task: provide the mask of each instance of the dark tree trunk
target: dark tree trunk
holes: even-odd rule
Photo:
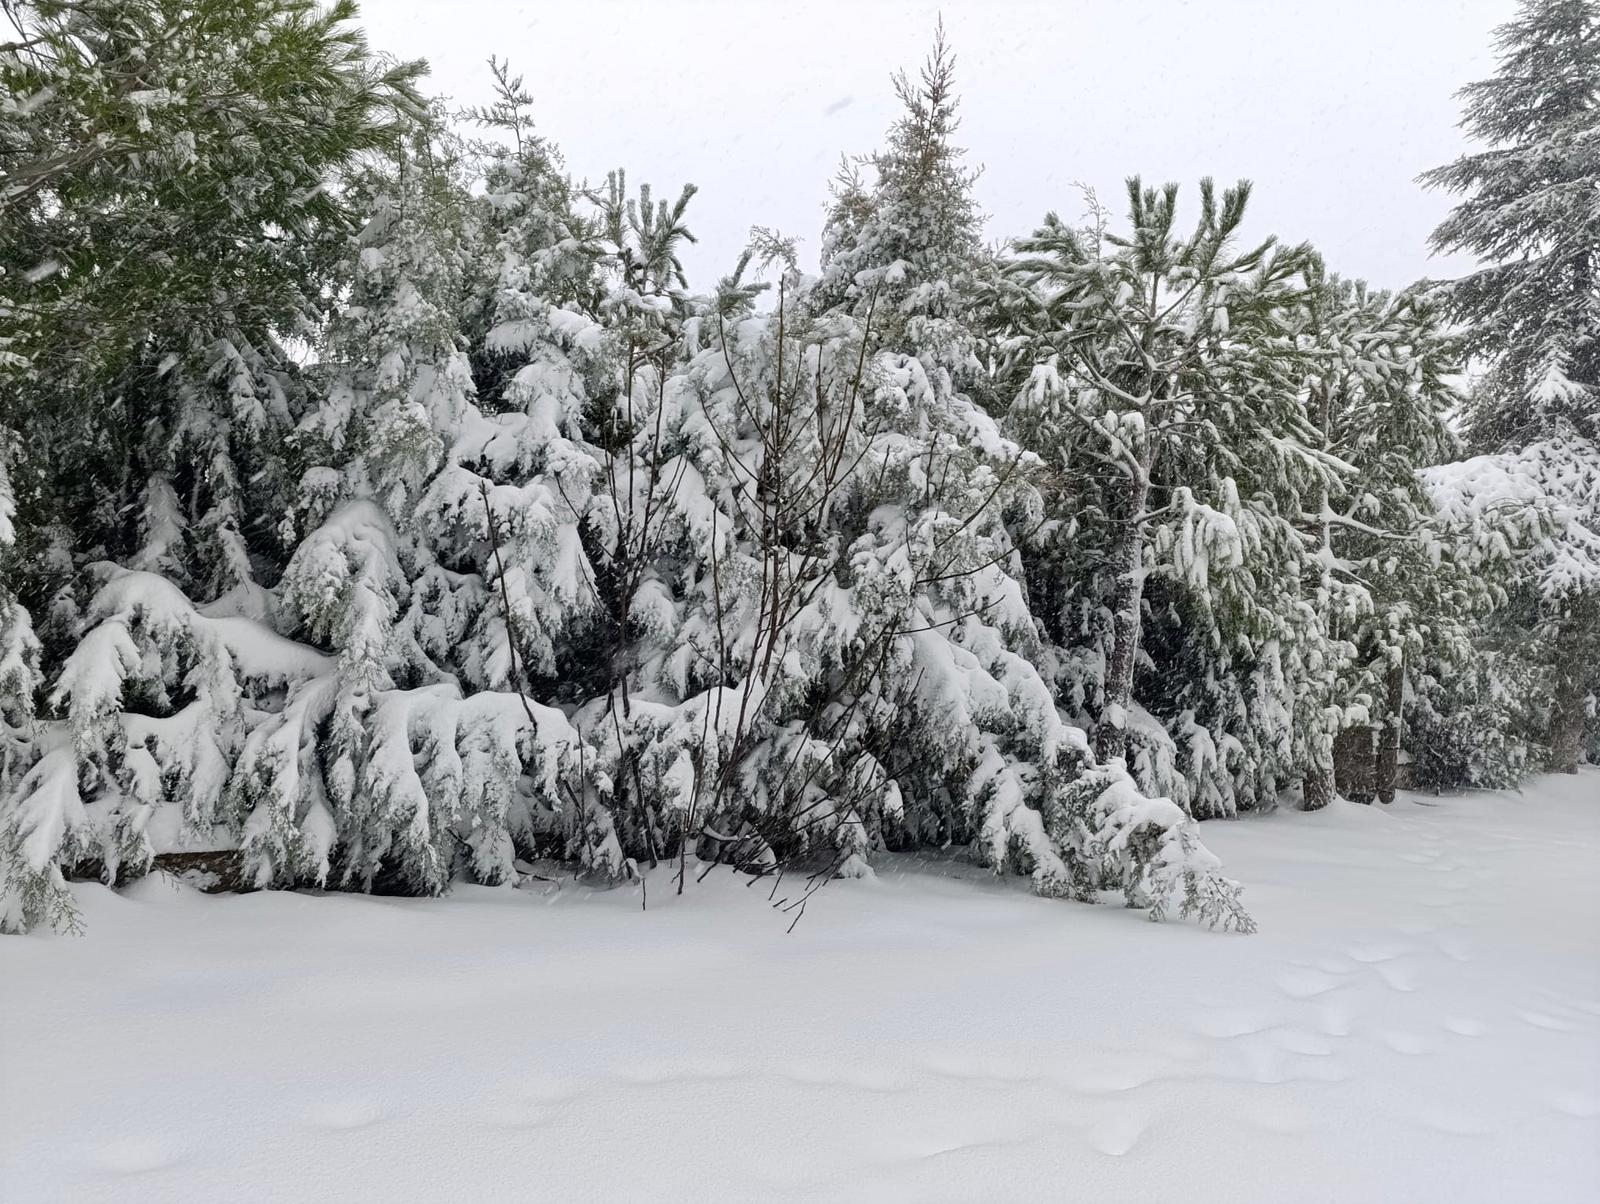
[[[1127,715],[1131,706],[1135,664],[1142,625],[1142,523],[1134,520],[1143,512],[1148,495],[1148,472],[1135,483],[1130,496],[1130,510],[1116,554],[1117,575],[1113,600],[1113,641],[1105,676],[1103,705],[1095,733],[1096,758],[1102,762],[1125,757],[1127,749]]]
[[[1583,756],[1587,721],[1586,700],[1600,660],[1600,599],[1580,598],[1572,602],[1557,631],[1554,652],[1555,679],[1550,722],[1550,759],[1548,767],[1553,772],[1576,773]]]
[[[1354,802],[1369,804],[1373,801],[1375,790],[1374,729],[1365,725],[1344,730],[1335,738],[1334,751],[1335,783],[1340,794]]]
[[[1581,670],[1574,666],[1558,664],[1551,718],[1549,769],[1554,772],[1576,774],[1581,756],[1585,723],[1584,690]]]
[[[1396,793],[1402,732],[1405,673],[1403,662],[1391,666],[1386,678],[1387,696],[1387,713],[1379,734],[1379,745],[1376,767],[1376,793],[1381,804],[1393,803]]]
[[[1304,810],[1320,810],[1331,802],[1336,792],[1336,771],[1337,737],[1334,750],[1318,750],[1302,781]],[[1320,425],[1325,444],[1331,435],[1332,391],[1327,381],[1318,382],[1317,392],[1320,402]],[[1319,513],[1324,516],[1320,522],[1320,543],[1322,552],[1332,552],[1332,529],[1326,518],[1329,502],[1328,492],[1325,486],[1320,491]],[[1327,598],[1329,591],[1329,571],[1325,562],[1322,571],[1322,595]]]

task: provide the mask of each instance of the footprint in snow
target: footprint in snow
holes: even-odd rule
[[[1544,996],[1552,1009],[1594,1017],[1600,1017],[1600,1005],[1593,1001],[1568,995],[1562,992],[1543,987],[1537,989],[1538,993]]]
[[[1109,1116],[1098,1121],[1093,1127],[1089,1136],[1090,1145],[1101,1153],[1114,1157],[1124,1156],[1135,1147],[1148,1125],[1148,1120],[1144,1116],[1129,1112]]]
[[[1550,1100],[1551,1107],[1567,1115],[1582,1118],[1589,1118],[1600,1114],[1600,1100],[1593,1095],[1578,1091],[1563,1091],[1555,1094]]]
[[[1466,939],[1458,935],[1446,935],[1438,938],[1435,944],[1440,953],[1454,961],[1464,963],[1472,961],[1474,956]]]
[[[1417,989],[1415,973],[1405,967],[1386,964],[1375,964],[1373,968],[1384,984],[1392,990],[1402,993],[1411,993]]]
[[[1246,1013],[1223,1012],[1216,1015],[1201,1018],[1192,1026],[1192,1030],[1199,1035],[1219,1039],[1230,1039],[1252,1036],[1266,1031],[1275,1026],[1270,1022]]]
[[[747,1072],[730,1062],[722,1061],[685,1061],[670,1059],[643,1061],[627,1068],[614,1076],[617,1081],[636,1087],[671,1087],[686,1083],[713,1083],[724,1082],[747,1076]]]
[[[1346,955],[1353,960],[1364,964],[1373,965],[1393,960],[1413,951],[1413,946],[1396,943],[1377,943],[1354,946],[1346,950]]]
[[[533,1103],[544,1105],[564,1103],[576,1097],[578,1091],[570,1082],[557,1078],[526,1080],[518,1083],[516,1090],[519,1097]]]
[[[800,1085],[811,1087],[838,1087],[880,1094],[890,1094],[906,1090],[909,1085],[904,1075],[887,1068],[864,1064],[856,1065],[845,1064],[795,1063],[778,1071],[780,1076]],[[930,1064],[923,1067],[928,1073],[947,1079],[1015,1084],[1037,1080],[1037,1076],[1028,1076],[1005,1069],[986,1069],[979,1061]]]
[[[519,1082],[513,1091],[490,1105],[484,1114],[487,1122],[498,1127],[516,1129],[537,1127],[547,1123],[567,1104],[580,1094],[570,1083],[559,1079],[535,1079]]]
[[[173,1151],[162,1143],[153,1139],[132,1138],[117,1141],[100,1148],[96,1153],[95,1161],[104,1170],[118,1174],[129,1175],[140,1174],[158,1170],[174,1165],[178,1160]]]
[[[1528,1025],[1550,1031],[1565,1032],[1574,1031],[1576,1026],[1563,1020],[1544,1013],[1527,1010],[1519,1010],[1515,1013],[1518,1018]]]
[[[1448,1107],[1426,1109],[1418,1118],[1423,1125],[1441,1133],[1464,1136],[1481,1136],[1491,1132],[1494,1127],[1480,1117],[1469,1112]]]
[[[1334,1046],[1322,1037],[1315,1034],[1295,1029],[1282,1029],[1273,1031],[1271,1038],[1277,1045],[1285,1051],[1306,1056],[1321,1057],[1333,1055]]]
[[[1301,969],[1291,971],[1278,977],[1277,985],[1284,994],[1294,999],[1303,1000],[1317,997],[1347,984],[1325,972],[1313,969]]]
[[[1347,975],[1355,972],[1357,967],[1341,955],[1330,955],[1308,960],[1297,959],[1291,962],[1293,967],[1314,969],[1326,974]]]
[[[1150,1043],[1151,1051],[1177,1063],[1195,1063],[1204,1060],[1210,1053],[1210,1047],[1188,1035],[1182,1034],[1172,1034],[1155,1040]]]
[[[1318,1016],[1319,1030],[1329,1036],[1341,1038],[1348,1037],[1352,1030],[1352,1021],[1350,1012],[1344,1007],[1332,1004],[1321,1006]]]

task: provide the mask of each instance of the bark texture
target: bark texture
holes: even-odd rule
[[[1142,624],[1143,562],[1143,524],[1136,519],[1144,511],[1149,489],[1148,468],[1140,474],[1130,494],[1130,513],[1116,557],[1118,571],[1113,602],[1113,641],[1105,675],[1104,702],[1095,733],[1095,755],[1102,762],[1125,757],[1127,749],[1127,715],[1132,704],[1134,673]]]
[[[1354,802],[1370,804],[1375,795],[1374,728],[1363,725],[1344,730],[1336,737],[1334,747],[1335,783],[1339,793]]]
[[[1375,792],[1379,801],[1384,804],[1393,803],[1396,794],[1402,733],[1405,673],[1403,662],[1391,666],[1386,677],[1386,716],[1378,734],[1379,744],[1376,761]]]
[[[1554,652],[1554,688],[1551,704],[1549,769],[1554,772],[1576,773],[1583,757],[1588,720],[1587,703],[1589,693],[1600,673],[1600,599],[1585,598],[1575,601],[1558,627]]]

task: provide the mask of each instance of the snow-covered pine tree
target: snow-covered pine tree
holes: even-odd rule
[[[45,616],[40,657],[22,605],[4,609],[7,779],[0,809],[6,927],[71,917],[62,869],[134,872],[161,849],[239,847],[251,882],[438,892],[458,873],[504,882],[518,855],[550,855],[615,878],[676,847],[771,870],[814,856],[823,874],[864,874],[872,847],[962,843],[1056,895],[1119,889],[1132,905],[1248,928],[1236,894],[1176,803],[1142,796],[1120,765],[1095,766],[1086,739],[1056,708],[1020,580],[1013,530],[1040,518],[1032,461],[963,390],[980,373],[970,283],[982,264],[968,174],[957,166],[949,56],[940,43],[919,87],[899,81],[907,111],[857,192],[839,197],[821,278],[802,276],[784,249],[775,309],[757,313],[747,284],[691,300],[676,260],[685,206],[628,198],[620,173],[602,194],[575,189],[528,124],[522,83],[497,64],[498,102],[478,116],[514,143],[490,154],[481,196],[460,175],[449,137],[414,101],[410,69],[376,70],[333,13],[264,1],[158,33],[162,54],[192,35],[236,87],[200,105],[219,177],[150,154],[152,211],[126,261],[174,268],[172,296],[129,290],[143,316],[112,315],[96,351],[44,381],[51,398],[111,398],[74,437],[65,408],[54,428],[70,457],[17,468],[22,602]],[[146,178],[111,174],[96,153],[60,172],[48,163],[6,192],[29,238],[6,243],[6,307],[23,288],[48,321],[7,343],[7,370],[27,369],[85,308],[89,258],[62,268],[37,248],[80,236],[64,198],[95,200]],[[22,72],[39,105],[109,42],[86,34],[110,7],[37,7],[60,56]],[[192,183],[210,200],[243,188],[215,229],[177,202]],[[333,105],[336,121],[306,154],[298,102]],[[183,105],[163,94],[129,100],[181,125]],[[290,335],[316,345],[319,362],[302,371],[285,350]],[[103,504],[83,496],[84,481],[105,470],[116,485]],[[22,413],[12,370],[0,420]],[[159,28],[167,10],[135,5],[137,18]],[[133,355],[116,349],[133,328],[147,332]],[[264,168],[262,145],[294,170]],[[271,83],[282,104],[252,103]]]
[[[1342,465],[1321,450],[1322,435],[1307,419],[1301,395],[1310,362],[1291,325],[1304,300],[1308,252],[1267,242],[1241,250],[1235,244],[1248,196],[1246,184],[1217,197],[1209,181],[1202,185],[1200,219],[1189,236],[1175,230],[1177,188],[1146,189],[1130,180],[1130,235],[1114,235],[1097,205],[1089,229],[1073,229],[1054,216],[1016,249],[995,305],[1013,393],[1007,425],[1053,469],[1046,525],[1029,551],[1031,589],[1059,658],[1058,678],[1064,698],[1095,727],[1098,752],[1107,759],[1126,758],[1147,787],[1183,795],[1201,815],[1265,803],[1313,765],[1331,766],[1333,651],[1324,617],[1302,585],[1309,565],[1300,527],[1302,513],[1334,486]],[[1160,666],[1145,691],[1135,688],[1138,665]],[[1160,716],[1152,725],[1142,700]]]
[[[265,0],[175,8],[146,0],[9,6],[26,35],[0,65],[6,94],[29,102],[7,107],[0,254],[23,321],[15,328],[0,375],[0,419],[15,428],[25,412],[30,435],[24,454],[49,466],[19,518],[25,543],[51,522],[69,527],[75,549],[181,570],[202,592],[254,587],[259,558],[278,555],[271,530],[288,485],[276,447],[297,403],[293,366],[279,340],[306,335],[325,300],[322,287],[349,219],[333,181],[354,159],[389,140],[394,110],[412,106],[418,65],[383,66],[366,52],[347,0],[323,12],[304,0]],[[318,137],[307,137],[307,112],[318,113]]]
[[[439,891],[458,868],[488,883],[509,879],[516,854],[570,859],[608,879],[634,873],[634,855],[654,854],[663,835],[652,801],[641,797],[624,678],[620,718],[612,709],[618,666],[625,666],[651,521],[632,527],[639,475],[619,469],[614,445],[630,446],[672,359],[683,278],[674,256],[690,189],[672,207],[628,198],[619,172],[603,195],[578,190],[563,176],[555,150],[533,132],[521,80],[495,60],[496,103],[475,116],[508,140],[486,146],[485,194],[474,204],[430,145],[444,135],[435,129],[363,235],[352,301],[330,344],[342,371],[333,396],[349,399],[373,436],[343,470],[352,501],[307,538],[285,578],[286,597],[308,582],[306,622],[343,647],[335,708],[348,695],[351,719],[334,723],[333,815],[337,852],[346,882]]]
[[[959,387],[978,368],[965,296],[978,254],[976,210],[947,134],[953,126],[952,60],[940,42],[917,87],[900,81],[906,112],[891,132],[888,149],[869,160],[875,177],[843,192],[829,224],[820,279],[798,273],[785,247],[768,244],[782,269],[774,312],[759,314],[733,282],[697,326],[705,346],[666,389],[663,437],[680,458],[663,469],[684,607],[661,613],[674,626],[634,692],[636,714],[660,713],[654,777],[691,814],[690,828],[745,862],[786,862],[810,850],[827,872],[860,872],[869,847],[970,844],[989,865],[1028,872],[1043,893],[1084,895],[1109,886],[1158,915],[1171,903],[1215,923],[1249,925],[1179,805],[1141,796],[1120,768],[1095,769],[1083,732],[1065,723],[1033,658],[1040,648],[1020,583],[1008,517],[1038,520],[1029,459]],[[933,206],[952,220],[919,220]]]
[[[1488,363],[1468,408],[1470,440],[1483,453],[1503,452],[1544,487],[1556,511],[1574,515],[1579,529],[1589,530],[1597,504],[1591,482],[1600,475],[1600,373],[1600,54],[1600,11],[1591,0],[1524,0],[1516,18],[1496,31],[1501,66],[1494,76],[1466,87],[1464,125],[1486,148],[1424,175],[1425,182],[1465,195],[1432,237],[1437,250],[1472,252],[1484,265],[1448,287],[1474,352]],[[1527,628],[1538,642],[1531,659],[1546,666],[1551,765],[1571,772],[1589,739],[1584,733],[1600,680],[1593,649],[1600,643],[1600,605],[1583,552],[1562,538],[1538,557],[1535,616]]]
[[[1394,799],[1408,667],[1462,648],[1468,624],[1489,602],[1480,580],[1438,554],[1437,516],[1418,469],[1456,458],[1457,445],[1445,419],[1460,398],[1448,380],[1456,369],[1457,344],[1446,334],[1436,297],[1421,285],[1397,294],[1370,291],[1364,284],[1328,276],[1319,264],[1313,268],[1301,336],[1315,357],[1307,395],[1310,417],[1321,429],[1325,448],[1348,466],[1315,514],[1321,583],[1319,599],[1330,628],[1352,655],[1341,664],[1333,702],[1343,716],[1336,742],[1339,791],[1360,801]]]
[[[981,237],[982,218],[973,191],[979,172],[964,165],[965,151],[953,140],[960,127],[954,57],[939,22],[930,54],[915,80],[902,71],[892,81],[903,112],[889,128],[883,149],[845,162],[835,182],[833,202],[823,234],[818,304],[849,312],[862,322],[870,310],[882,347],[939,359],[939,370],[954,373],[956,382],[973,373],[975,333],[965,319],[976,278],[987,264]]]
[[[1446,742],[1440,776],[1472,784],[1500,784],[1519,776],[1528,743],[1557,771],[1574,773],[1589,743],[1600,656],[1600,447],[1571,434],[1535,442],[1522,449],[1484,455],[1430,469],[1423,475],[1458,563],[1498,586],[1498,606],[1485,626],[1483,662],[1463,686],[1439,689],[1430,724]],[[1458,709],[1473,723],[1452,722]]]
[[[155,841],[207,833],[217,820],[227,760],[242,732],[241,690],[276,691],[310,662],[256,622],[271,609],[266,590],[286,559],[274,527],[293,486],[284,441],[306,399],[285,339],[306,336],[319,320],[350,220],[337,183],[359,157],[390,143],[395,115],[414,109],[417,65],[380,65],[351,26],[349,2],[322,11],[301,0],[171,6],[147,0],[85,0],[84,4],[20,3],[6,8],[24,35],[1,56],[0,256],[9,322],[0,371],[0,427],[29,431],[7,451],[12,478],[27,483],[15,496],[16,557],[8,564],[7,648],[27,648],[25,611],[37,615],[49,707],[63,719],[39,718],[36,761],[0,791],[0,839],[8,849],[6,926],[65,913],[59,866],[85,860],[110,877],[147,861]]]
[[[1496,75],[1463,88],[1464,128],[1486,147],[1423,175],[1424,182],[1465,196],[1431,237],[1436,251],[1472,253],[1484,266],[1449,286],[1454,309],[1467,328],[1470,350],[1488,362],[1488,373],[1475,390],[1468,413],[1470,440],[1480,452],[1529,443],[1566,425],[1592,440],[1600,439],[1600,174],[1600,10],[1592,0],[1523,0],[1516,18],[1495,31],[1500,64]]]
[[[1086,895],[1107,886],[1157,914],[1169,903],[1215,923],[1248,925],[1232,887],[1197,842],[1181,807],[1140,796],[1121,770],[1095,770],[1082,732],[1064,723],[1034,662],[1035,634],[1014,570],[1005,511],[1026,498],[1017,452],[969,400],[931,380],[916,357],[871,347],[871,329],[830,307],[809,308],[811,280],[789,272],[772,315],[737,308],[721,317],[708,346],[667,389],[666,437],[685,459],[667,466],[667,546],[680,549],[685,606],[663,614],[674,625],[634,693],[635,716],[660,724],[645,777],[688,812],[690,829],[740,863],[788,865],[810,852],[822,873],[860,873],[872,846],[971,845],[988,865],[1028,872],[1044,893]]]
[[[479,381],[504,380],[503,405],[534,406],[551,426],[542,480],[561,522],[563,593],[569,624],[548,665],[534,662],[540,684],[571,707],[591,757],[586,768],[616,837],[602,847],[620,852],[585,858],[613,875],[632,873],[636,860],[658,862],[670,839],[682,839],[682,827],[673,828],[673,809],[649,784],[638,762],[655,731],[649,719],[636,714],[632,695],[640,659],[670,625],[672,581],[659,575],[658,546],[663,537],[664,389],[678,359],[688,302],[678,251],[691,238],[684,216],[695,189],[685,186],[673,202],[654,200],[647,185],[630,197],[622,171],[613,172],[602,189],[575,189],[560,173],[553,151],[533,134],[521,81],[497,64],[498,101],[478,118],[514,141],[514,153],[496,158],[489,171],[489,227],[497,232],[498,284],[476,311],[488,316],[482,352],[475,356]]]
[[[668,547],[669,499],[682,480],[665,474],[675,460],[663,425],[670,411],[665,393],[685,351],[686,330],[693,308],[677,252],[692,237],[683,222],[694,188],[686,185],[675,202],[653,201],[648,185],[630,198],[622,171],[611,172],[604,189],[589,194],[597,208],[596,235],[601,254],[591,310],[606,327],[612,374],[594,390],[584,426],[602,468],[584,516],[584,534],[593,570],[587,582],[597,601],[591,630],[572,649],[568,678],[580,684],[586,701],[578,720],[601,748],[605,772],[613,784],[612,806],[625,848],[654,865],[687,841],[687,815],[669,792],[648,786],[641,763],[658,728],[658,713],[636,714],[633,696],[644,662],[668,654],[677,622],[675,557]]]
[[[492,153],[486,196],[474,203],[449,136],[436,126],[421,128],[413,151],[375,190],[374,214],[356,247],[351,300],[329,338],[330,403],[301,434],[326,446],[338,467],[318,465],[308,473],[307,508],[327,515],[305,538],[284,576],[283,595],[308,637],[340,650],[336,680],[304,686],[305,706],[255,733],[240,768],[256,809],[246,850],[264,880],[324,879],[335,865],[343,884],[438,893],[459,868],[490,884],[510,880],[517,853],[569,857],[609,877],[628,872],[607,807],[609,780],[567,715],[540,700],[595,602],[580,526],[600,466],[578,428],[608,361],[604,329],[562,296],[585,298],[597,255],[581,221],[543,143],[530,137]],[[315,746],[324,722],[329,737],[292,772],[246,772],[280,748]],[[463,319],[483,332],[478,356],[499,397],[479,398]],[[519,85],[501,70],[496,75],[506,92]]]
[[[39,643],[33,632],[30,614],[6,583],[11,579],[15,505],[7,464],[10,457],[10,433],[0,432],[0,800],[8,798],[36,759],[35,697],[43,683],[39,669]],[[22,846],[27,837],[15,827],[0,832],[0,931],[15,930],[37,915],[59,924],[71,919],[62,909],[59,870],[53,865],[42,875],[29,871],[29,851]]]

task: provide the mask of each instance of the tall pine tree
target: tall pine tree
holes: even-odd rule
[[[1423,175],[1424,182],[1465,196],[1432,236],[1433,247],[1442,252],[1469,252],[1485,265],[1451,285],[1456,313],[1468,326],[1471,350],[1488,361],[1489,373],[1477,388],[1469,414],[1471,439],[1483,452],[1530,442],[1566,422],[1591,439],[1600,439],[1600,7],[1591,0],[1525,0],[1516,18],[1496,31],[1499,72],[1462,90],[1465,129],[1486,147]]]
[[[1470,440],[1484,453],[1501,452],[1540,482],[1560,530],[1591,530],[1600,512],[1600,275],[1600,9],[1590,0],[1525,0],[1516,18],[1496,31],[1501,64],[1495,76],[1466,87],[1464,126],[1487,147],[1424,175],[1426,183],[1466,195],[1433,236],[1436,249],[1474,253],[1485,265],[1450,286],[1450,294],[1476,353],[1487,363],[1468,410]],[[1573,772],[1582,753],[1600,685],[1600,564],[1590,562],[1585,540],[1546,542],[1525,579],[1533,593],[1531,626],[1549,690],[1547,735],[1552,767]]]

